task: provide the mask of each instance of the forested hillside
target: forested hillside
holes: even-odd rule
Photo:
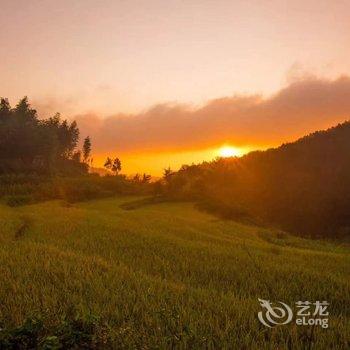
[[[293,143],[285,144],[278,148],[250,153],[242,158],[227,158],[190,166],[183,166],[178,172],[168,174],[160,190],[167,196],[172,198],[193,199],[199,201],[200,205],[223,216],[230,218],[249,220],[259,223],[273,225],[295,233],[318,236],[349,236],[350,230],[350,123],[346,122],[328,130],[316,132]]]

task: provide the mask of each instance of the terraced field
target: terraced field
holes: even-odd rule
[[[99,320],[94,330],[96,337],[106,338],[104,347],[127,348],[177,348],[280,349],[289,348],[340,349],[348,347],[350,335],[350,250],[348,245],[303,239],[278,231],[221,220],[199,211],[190,203],[165,203],[141,206],[128,210],[120,206],[135,199],[125,197],[71,204],[56,201],[14,208],[0,205],[0,322],[4,328],[22,325],[26,319],[39,318],[43,320],[47,334],[55,335],[53,330],[62,319],[74,315],[85,317],[95,315]],[[292,306],[299,300],[329,301],[329,328],[306,326],[297,326],[295,322],[270,328],[266,327],[259,322],[256,314],[262,309],[257,298],[282,302]]]

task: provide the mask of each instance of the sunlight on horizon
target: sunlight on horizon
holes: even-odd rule
[[[180,151],[166,152],[155,152],[120,154],[119,155],[122,162],[122,173],[130,175],[130,174],[141,173],[149,173],[155,176],[160,176],[165,168],[169,167],[174,170],[178,170],[183,164],[198,164],[205,161],[212,161],[219,157],[225,158],[232,157],[240,157],[254,149],[259,147],[237,147],[227,144],[220,145],[222,146],[199,150]],[[96,155],[94,166],[100,168],[102,168],[107,155]]]
[[[224,158],[233,157],[238,157],[243,155],[245,153],[239,148],[228,145],[224,145],[226,146],[222,146],[218,151],[218,154],[219,156]]]

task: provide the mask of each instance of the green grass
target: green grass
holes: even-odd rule
[[[86,202],[72,205],[57,201],[12,208],[0,205],[0,321],[5,328],[22,325],[28,318],[41,317],[49,330],[70,314],[99,316],[108,329],[114,348],[178,348],[279,349],[290,348],[341,349],[349,346],[350,328],[350,265],[349,246],[294,237],[277,231],[221,220],[196,210],[192,203],[162,203],[125,210],[119,206],[133,199],[121,198]],[[256,315],[260,309],[258,298],[284,302],[293,305],[297,300],[330,301],[329,329],[291,324],[268,329],[259,323]]]

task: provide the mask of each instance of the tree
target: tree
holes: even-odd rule
[[[77,162],[81,162],[81,151],[77,150],[79,151],[74,152],[72,156],[72,160],[76,161]]]
[[[151,179],[151,175],[149,175],[145,173],[142,175],[138,173],[136,174],[135,174],[133,178],[132,177],[133,182],[140,183],[149,183]]]
[[[37,119],[37,111],[34,109],[32,109],[28,101],[28,99],[26,96],[20,100],[16,106],[13,111],[16,116],[17,116],[19,120],[25,123],[32,123],[36,121]]]
[[[7,99],[1,98],[0,101],[0,173],[6,173],[33,172],[46,174],[65,173],[86,173],[87,167],[82,164],[75,153],[79,137],[79,130],[75,121],[70,123],[66,120],[61,121],[61,116],[57,114],[48,119],[39,119],[36,110],[31,107],[26,96],[18,102],[15,108],[12,109]]]
[[[121,162],[119,158],[115,158],[113,164],[112,171],[116,173],[117,175],[120,172],[122,167],[121,166]]]
[[[90,157],[91,151],[91,141],[89,136],[88,136],[84,139],[83,150],[83,159],[85,163],[88,163]]]
[[[142,179],[142,183],[149,183],[151,179],[151,175],[144,173]]]
[[[112,159],[109,157],[108,156],[104,165],[104,167],[108,169],[115,173],[116,176],[121,170],[123,168],[121,167],[121,163],[120,159],[116,157],[117,158]]]
[[[0,122],[7,120],[11,114],[11,107],[9,103],[8,99],[2,98],[0,100]]]
[[[166,182],[168,182],[169,181],[171,177],[174,173],[169,166],[168,168],[164,169],[163,173],[163,177]]]
[[[138,173],[137,173],[133,176],[132,180],[137,183],[141,182],[141,175]]]
[[[111,169],[113,162],[111,158],[109,157],[108,156],[105,162],[104,167],[108,169],[108,170],[112,170]]]

